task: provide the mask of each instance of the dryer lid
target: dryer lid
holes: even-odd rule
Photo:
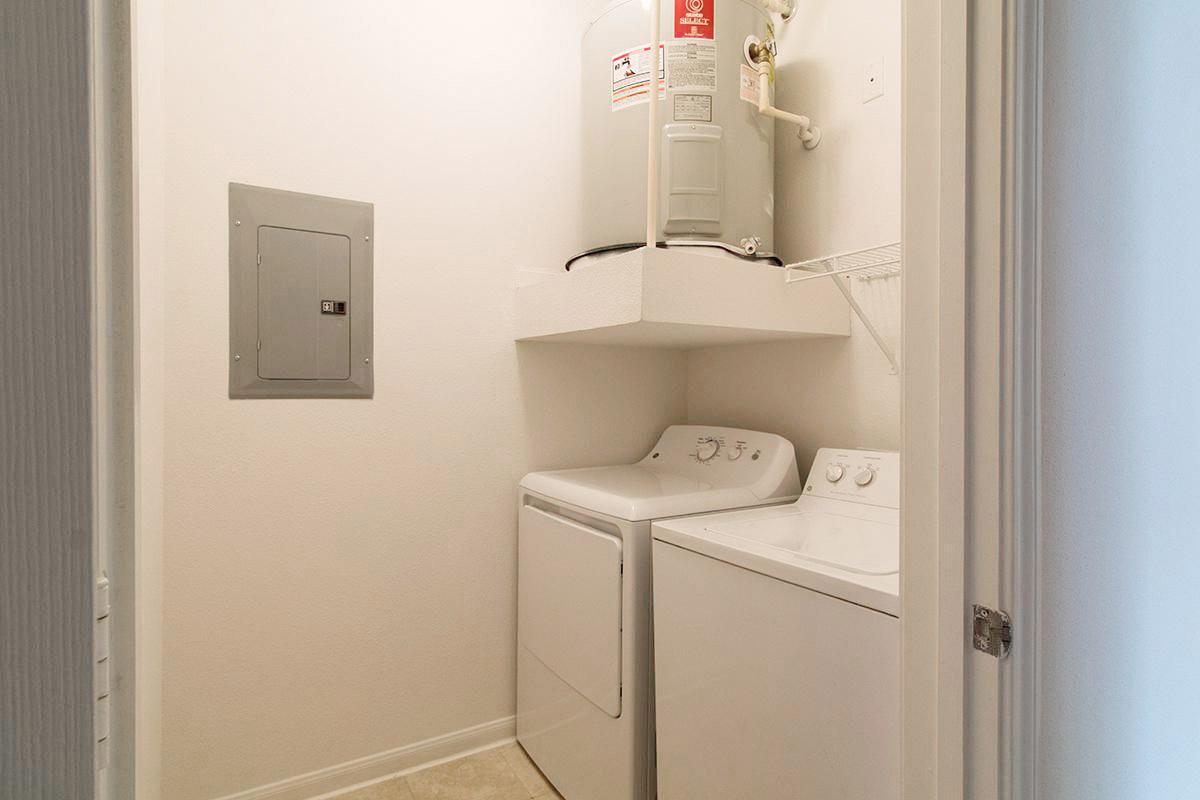
[[[654,447],[638,464],[531,473],[522,480],[521,487],[552,499],[620,519],[639,521],[751,506],[797,496],[801,492],[793,445],[782,437],[752,431],[704,426],[673,426],[667,429]]]
[[[531,473],[522,482],[522,487],[552,499],[598,513],[630,521],[638,521],[761,504],[760,500],[747,488],[719,488],[688,477],[634,465]]]

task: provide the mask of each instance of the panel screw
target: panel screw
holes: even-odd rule
[[[369,235],[364,237],[365,241],[370,241],[370,237]]]
[[[364,364],[369,364],[370,362],[370,358],[368,357],[369,358],[364,358]]]
[[[234,224],[236,225],[234,226],[241,226],[242,223],[241,220],[236,220]]]
[[[241,359],[241,355],[239,354],[235,354],[234,356],[234,360],[236,361],[240,361]]]

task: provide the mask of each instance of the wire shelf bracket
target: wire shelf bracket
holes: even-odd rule
[[[789,284],[821,279],[852,275],[862,281],[871,281],[900,275],[902,271],[902,249],[900,241],[886,245],[841,253],[786,265],[784,271],[785,283]],[[859,303],[854,298],[846,284],[836,278],[834,282],[890,364],[892,374],[900,374],[900,363],[895,350],[888,344]]]

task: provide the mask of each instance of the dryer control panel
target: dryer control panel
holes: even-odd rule
[[[688,425],[668,427],[650,453],[639,464],[666,473],[682,475],[717,488],[750,486],[760,497],[799,495],[799,480],[794,449],[790,441],[774,434],[730,428]]]
[[[849,501],[869,505],[898,509],[900,502],[900,455],[895,452],[823,448],[819,450],[804,487],[804,495]]]

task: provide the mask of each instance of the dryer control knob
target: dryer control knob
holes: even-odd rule
[[[720,450],[720,442],[714,439],[709,439],[699,443],[696,450],[695,456],[699,462],[707,462],[716,457]]]
[[[855,483],[861,487],[865,487],[871,484],[875,477],[875,472],[870,469],[864,469],[855,476]]]
[[[827,481],[831,483],[837,483],[844,477],[845,473],[844,467],[835,464],[828,467],[825,474]]]

